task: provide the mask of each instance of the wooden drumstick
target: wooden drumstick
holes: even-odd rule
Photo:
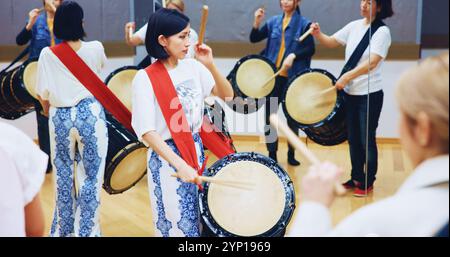
[[[284,69],[281,69],[273,75],[263,83],[262,87],[264,88],[268,86],[270,82],[276,78],[276,77],[280,75],[283,70]]]
[[[40,13],[46,9],[43,7],[38,9],[38,13]]]
[[[281,122],[276,114],[272,114],[270,117],[270,121],[273,126],[280,129],[285,135],[290,143],[304,155],[312,164],[316,165],[320,164],[320,161],[307,147],[294,133],[285,123]],[[341,184],[337,183],[336,182],[334,189],[335,193],[337,196],[341,196],[345,194],[346,190]]]
[[[229,180],[211,177],[200,176],[198,177],[202,183],[204,182],[209,183],[213,183],[225,186],[230,187],[247,190],[252,190],[255,185],[253,184],[242,181],[234,180]],[[175,178],[179,178],[178,174],[172,174],[171,176]]]
[[[337,89],[334,85],[333,87],[331,87],[322,91],[321,91],[315,95],[314,96],[314,97],[318,97],[328,93],[331,92],[335,91]]]
[[[207,22],[208,18],[209,8],[207,5],[204,5],[202,11],[201,25],[200,28],[199,32],[198,45],[204,44],[203,43],[205,35]]]
[[[131,39],[132,38],[134,34],[133,27],[130,27],[129,30],[129,38]]]
[[[315,29],[311,28],[301,36],[298,40],[298,42],[301,42],[307,38],[314,30]]]

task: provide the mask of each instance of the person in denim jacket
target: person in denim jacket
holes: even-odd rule
[[[269,152],[269,157],[277,161],[278,140],[273,141],[269,136],[276,133],[274,128],[270,126],[269,118],[271,113],[277,113],[283,92],[287,89],[289,80],[294,78],[301,70],[310,69],[311,59],[315,52],[315,46],[313,37],[309,36],[302,42],[297,41],[303,34],[309,30],[311,23],[308,19],[302,16],[299,7],[301,0],[280,0],[280,6],[283,11],[283,14],[272,17],[260,28],[265,15],[265,8],[259,8],[255,13],[255,18],[253,28],[250,35],[250,42],[255,43],[267,39],[267,44],[265,49],[262,54],[273,62],[279,70],[284,70],[276,79],[276,85],[270,97],[278,98],[278,104],[274,106],[270,104],[270,98],[267,98],[266,105],[266,130],[265,128],[267,148]],[[293,147],[289,144],[288,159],[288,163],[293,166],[297,166],[301,164],[295,159],[295,152]],[[289,122],[289,127],[293,130],[298,132],[298,128],[293,124]]]
[[[16,43],[19,45],[24,45],[29,43],[29,59],[37,59],[44,48],[50,46],[61,43],[61,40],[55,37],[53,31],[53,20],[56,10],[64,0],[43,0],[44,8],[42,9],[34,9],[29,12],[29,19],[26,25],[16,38]],[[42,114],[42,108],[38,101],[35,102],[35,107],[37,119],[39,144],[41,149],[50,156],[49,128],[48,127],[48,118]],[[51,172],[51,162],[48,162],[47,172]]]

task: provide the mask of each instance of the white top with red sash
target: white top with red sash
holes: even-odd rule
[[[234,152],[226,140],[213,130],[211,126],[203,117],[204,99],[210,95],[215,83],[211,74],[199,61],[191,60],[180,60],[178,66],[169,72],[161,62],[156,62],[145,70],[139,71],[133,82],[133,111],[132,124],[139,138],[151,131],[156,131],[165,140],[172,138],[185,161],[193,168],[198,169],[197,158],[192,133],[199,133],[205,146],[221,159]]]
[[[123,104],[100,79],[98,76],[74,50],[65,42],[50,48],[53,53],[66,68],[66,77],[70,79],[74,77],[101,103],[106,110],[110,113],[126,128],[131,131],[133,131],[131,125],[131,114]],[[65,81],[60,81],[61,85]],[[44,87],[42,84],[38,86]],[[41,90],[37,92],[40,94],[39,92],[45,90]]]

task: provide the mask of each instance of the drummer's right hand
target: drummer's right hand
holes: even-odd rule
[[[39,9],[34,9],[29,12],[29,19],[28,23],[26,27],[26,28],[29,32],[34,25],[39,15],[40,11]]]
[[[314,29],[313,30],[311,34],[314,36],[318,36],[321,32],[321,29],[319,23],[312,23],[310,27],[310,28]]]
[[[308,173],[304,177],[301,182],[301,197],[303,202],[314,202],[319,203],[327,207],[330,207],[335,197],[335,187],[336,183],[339,183],[339,179],[343,173],[343,169],[330,162],[326,162],[317,164],[310,167]]]
[[[265,16],[265,10],[263,8],[259,8],[255,13],[254,27],[256,28],[260,28],[259,27]]]
[[[196,170],[191,167],[190,167],[186,162],[182,167],[178,169],[177,173],[179,178],[184,182],[187,183],[191,183],[199,185],[201,184],[201,182],[199,178],[199,176]]]

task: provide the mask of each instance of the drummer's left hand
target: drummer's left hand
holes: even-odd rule
[[[335,85],[338,90],[343,90],[350,82],[351,81],[347,74],[344,74],[336,83]]]
[[[293,53],[292,53],[288,55],[285,59],[282,66],[282,70],[283,69],[287,71],[290,70],[293,65],[294,61],[295,61],[296,55]]]
[[[213,56],[212,49],[208,46],[205,44],[201,44],[203,45],[196,45],[195,52],[196,52],[195,57],[197,60],[207,67],[207,68],[212,66],[213,64]]]

